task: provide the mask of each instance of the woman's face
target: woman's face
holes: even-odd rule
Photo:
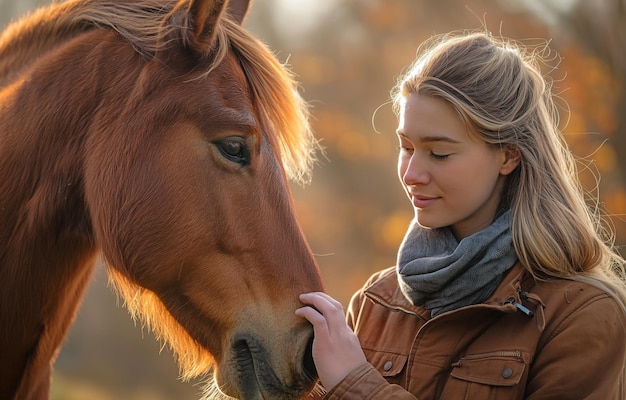
[[[490,225],[495,216],[504,186],[506,176],[520,163],[518,157],[510,157],[510,152],[503,149],[496,149],[479,140],[476,134],[470,137],[468,128],[452,106],[447,102],[437,97],[421,94],[411,94],[404,101],[401,108],[397,133],[400,144],[398,164],[399,177],[414,207],[418,223],[424,227],[435,228],[450,226],[458,240],[481,230]]]

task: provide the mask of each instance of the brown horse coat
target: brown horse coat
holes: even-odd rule
[[[133,314],[139,316],[175,349],[184,376],[195,376],[213,368],[220,389],[234,397],[291,399],[306,394],[313,384],[308,350],[312,329],[294,315],[299,293],[322,289],[316,263],[294,217],[286,175],[298,177],[310,167],[315,142],[309,130],[306,109],[289,74],[268,49],[239,26],[248,7],[247,1],[187,0],[174,1],[136,0],[123,2],[99,0],[70,0],[38,11],[8,27],[0,38],[0,399],[36,399],[48,397],[51,367],[74,316],[98,255],[106,261],[115,284]]]

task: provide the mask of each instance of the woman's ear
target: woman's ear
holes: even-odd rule
[[[503,153],[503,161],[501,165],[500,172],[501,175],[508,175],[514,171],[519,165],[521,161],[521,153],[518,147],[513,145],[508,145],[502,149]]]

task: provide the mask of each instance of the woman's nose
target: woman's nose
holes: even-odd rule
[[[427,184],[430,180],[430,175],[424,162],[414,155],[406,162],[405,168],[401,169],[401,177],[404,184],[408,186],[419,185]]]

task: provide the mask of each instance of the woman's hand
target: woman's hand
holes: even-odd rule
[[[314,292],[300,295],[300,299],[306,306],[296,310],[296,315],[306,318],[314,327],[314,338],[312,350],[313,357],[321,383],[328,390],[335,386],[352,371],[367,362],[357,337],[347,324],[342,304],[323,292]]]

